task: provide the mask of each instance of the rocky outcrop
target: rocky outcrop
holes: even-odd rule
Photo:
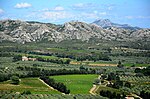
[[[5,40],[9,41],[22,43],[31,42],[36,42],[44,40],[51,41],[59,42],[65,40],[71,40],[75,39],[84,41],[88,41],[92,38],[103,39],[107,40],[126,41],[131,40],[129,41],[140,40],[146,40],[144,41],[150,40],[150,29],[146,29],[134,30],[126,29],[112,26],[110,27],[104,28],[96,24],[89,24],[82,22],[75,22],[77,21],[68,22],[62,25],[57,25],[48,23],[32,22],[28,22],[17,20],[4,20],[0,21],[0,41],[4,41]]]

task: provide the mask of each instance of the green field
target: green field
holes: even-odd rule
[[[56,94],[61,93],[50,88],[44,84],[37,78],[24,78],[22,79],[21,80],[21,81],[19,85],[16,85],[10,84],[10,81],[1,82],[0,85],[0,90],[13,90],[15,92],[20,92],[27,91],[27,90],[31,91],[32,94]]]
[[[134,64],[134,66],[139,67],[146,67],[150,66],[150,64]],[[125,63],[127,64],[123,64],[126,66],[133,66],[133,63]]]
[[[55,76],[50,76],[50,78],[54,78],[56,81],[57,82],[62,82],[66,85],[68,89],[70,89],[71,94],[89,94],[89,90],[92,88],[94,79],[98,77],[98,75],[93,75],[89,74],[91,75],[87,74],[89,75],[69,75]]]
[[[84,50],[79,49],[75,49],[61,48],[46,48],[50,51],[54,52],[58,52],[61,53],[59,52],[64,53],[75,53],[73,54],[82,53],[88,53],[88,51],[84,49]]]

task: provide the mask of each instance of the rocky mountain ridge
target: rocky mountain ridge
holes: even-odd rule
[[[57,25],[49,23],[32,22],[16,20],[1,20],[0,23],[0,41],[9,41],[21,43],[32,42],[36,42],[44,40],[58,42],[60,42],[64,40],[73,40],[75,39],[84,41],[88,41],[92,38],[94,38],[104,40],[108,40],[125,41],[129,41],[142,40],[149,41],[150,39],[150,29],[143,29],[133,30],[116,27],[113,26],[105,28],[99,26],[95,24],[89,24],[87,23],[74,21],[68,22],[62,25]]]
[[[120,28],[133,30],[137,30],[142,29],[138,27],[134,27],[127,24],[120,24],[111,22],[109,19],[99,19],[95,21],[94,20],[93,24],[98,24],[96,25],[100,26],[104,28],[111,27],[116,27]]]

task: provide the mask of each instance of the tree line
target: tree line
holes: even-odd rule
[[[60,64],[70,64],[71,60],[69,59],[63,60],[65,59],[60,59],[56,58],[58,59],[53,59],[45,58],[41,56],[28,56],[28,58],[36,58],[37,61],[48,62]],[[14,62],[19,61],[23,60],[22,59],[22,55],[15,55],[13,58],[13,60]]]
[[[104,97],[108,97],[110,99],[125,99],[126,96],[125,93],[120,94],[120,93],[113,92],[108,90],[101,90],[99,94]]]
[[[112,56],[126,56],[124,57],[130,56],[143,57],[150,57],[150,51],[145,51],[141,52],[135,52],[137,53],[129,52],[125,52],[121,53],[109,54]]]
[[[17,67],[16,68],[16,69],[22,71],[26,71],[26,73],[22,74],[15,74],[16,75],[20,78],[31,77],[39,77],[44,75],[47,76],[62,75],[77,74],[95,74],[96,72],[96,70],[94,69],[92,69],[82,68],[70,70],[72,69],[69,70],[65,69],[54,70],[56,69],[46,70],[48,69],[43,69],[36,67],[30,67],[24,66],[26,67],[19,66]],[[11,79],[11,78],[14,74],[12,74],[0,73],[0,82],[6,81]]]
[[[61,75],[76,74],[95,74],[96,72],[96,70],[94,69],[89,69],[85,68],[81,69],[83,68],[77,69],[72,69],[74,70],[69,69],[71,70],[63,69],[56,70],[54,69],[48,70],[35,67],[25,67],[27,66],[23,67],[20,66],[16,68],[21,71],[28,71],[27,75],[20,75],[21,77],[25,77],[23,76],[28,77],[38,77],[43,75],[48,76]]]
[[[70,92],[71,91],[67,89],[66,85],[62,84],[64,83],[57,82],[52,78],[47,77],[49,76],[41,76],[40,79],[42,79],[45,83],[49,85],[55,89],[57,89],[57,90],[66,94],[69,94]]]
[[[111,61],[111,59],[108,55],[100,53],[96,54],[98,53],[83,54],[82,55],[80,54],[66,53],[44,53],[31,51],[27,53],[30,54],[40,55],[51,56],[55,56],[61,58],[68,58],[73,59],[79,61],[89,60],[90,61],[99,61],[97,60]]]

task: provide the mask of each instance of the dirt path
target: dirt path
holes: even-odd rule
[[[57,90],[47,84],[42,80],[39,78],[38,78],[41,82],[51,89],[54,90],[56,90],[57,92]]]
[[[92,66],[117,66],[117,64],[109,63],[91,63],[87,64],[82,62],[71,62],[69,63],[75,65],[82,64]]]
[[[88,64],[91,66],[117,66],[117,64],[107,64],[102,63],[98,64]]]
[[[97,87],[94,83],[93,86],[90,90],[89,92],[93,95],[96,95],[95,91],[100,87],[98,85]],[[101,77],[101,75],[99,75],[98,78],[99,80]]]
[[[95,95],[94,90],[96,89],[96,85],[92,85],[94,86],[90,89],[89,93],[90,91],[90,94]]]
[[[59,90],[52,88],[54,87],[49,86],[49,85],[39,78],[38,78],[41,82],[51,89],[59,92],[61,91],[57,91]],[[66,94],[64,93],[60,92],[64,95]]]

